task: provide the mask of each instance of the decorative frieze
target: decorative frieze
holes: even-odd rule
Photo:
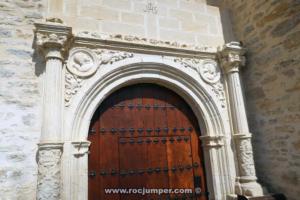
[[[123,60],[127,58],[131,58],[135,55],[132,53],[124,52],[120,51],[116,51],[104,49],[94,49],[96,50],[92,50],[97,54],[97,58],[99,59],[99,63],[100,65],[107,64],[114,64],[112,63],[117,62]]]
[[[175,41],[164,41],[160,40],[141,37],[129,35],[115,34],[109,34],[94,32],[84,31],[76,34],[75,37],[80,38],[85,38],[96,39],[102,41],[112,41],[131,43],[137,45],[152,46],[157,47],[172,48],[177,48],[183,50],[197,51],[200,52],[214,53],[218,52],[216,47],[205,46],[199,46],[179,43]]]

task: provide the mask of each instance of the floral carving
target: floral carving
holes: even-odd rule
[[[65,78],[65,105],[68,106],[70,105],[70,103],[72,96],[76,94],[81,87],[82,85],[82,79],[77,76],[66,71]]]
[[[77,37],[81,37],[97,39],[106,41],[108,40],[113,41],[126,42],[145,45],[160,47],[177,48],[183,49],[200,51],[201,52],[216,53],[217,49],[215,47],[203,46],[199,46],[187,44],[183,44],[173,41],[174,42],[168,41],[164,41],[155,39],[151,39],[140,37],[130,35],[112,34],[96,33],[86,31],[82,32],[81,32],[76,35]]]
[[[38,188],[37,199],[40,200],[45,200],[43,199],[51,200],[55,200],[60,199],[60,190],[61,182],[60,184],[61,179],[60,170],[60,163],[62,151],[62,146],[60,145],[56,145],[50,144],[50,145],[45,147],[45,146],[40,147],[38,153]]]
[[[225,96],[224,87],[222,83],[220,82],[217,83],[212,85],[212,90],[215,94],[218,99],[219,99],[221,107],[224,108],[226,107],[226,103]]]
[[[89,76],[93,74],[97,71],[98,67],[96,55],[91,51],[89,49],[83,48],[76,48],[72,50],[71,50],[68,62],[67,63],[67,67],[70,72],[78,76],[83,77]]]
[[[97,59],[98,57],[100,65],[102,64],[106,64],[110,63],[111,64],[113,63],[124,59],[133,57],[133,53],[123,52],[119,51],[115,51],[103,49],[97,49],[93,51],[97,54]]]
[[[56,45],[63,46],[64,46],[68,39],[67,35],[60,35],[53,33],[43,32],[39,32],[37,33],[36,34],[36,42],[37,46],[42,46],[46,45],[49,46],[53,45],[58,46]]]
[[[221,81],[221,73],[219,68],[217,64],[214,60],[210,60],[206,59],[205,60],[193,58],[175,58],[174,61],[177,62],[181,63],[184,67],[189,67],[197,71],[201,78],[211,86],[211,90],[215,93],[216,97],[220,100],[222,109],[226,107],[225,97],[225,94],[223,85]]]

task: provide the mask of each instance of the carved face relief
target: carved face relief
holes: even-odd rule
[[[87,49],[83,48],[77,48],[71,51],[69,59],[67,65],[68,70],[72,73],[78,76],[83,77],[89,76],[95,73],[96,72],[98,67],[96,59],[96,55],[91,51]]]
[[[206,60],[203,62],[203,66],[200,67],[199,70],[201,76],[203,80],[209,83],[215,83],[219,81],[220,79],[220,70],[216,62],[212,60]]]

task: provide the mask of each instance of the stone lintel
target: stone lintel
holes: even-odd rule
[[[175,42],[162,41],[158,40],[143,38],[133,36],[123,35],[111,35],[95,33],[83,32],[85,33],[80,33],[74,36],[74,41],[73,45],[76,46],[95,48],[99,48],[117,50],[137,53],[157,55],[172,56],[180,57],[201,58],[209,58],[213,59],[217,58],[217,48],[213,47],[201,46],[203,47],[197,46],[182,44]]]

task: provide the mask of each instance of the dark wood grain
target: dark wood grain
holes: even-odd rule
[[[198,138],[200,134],[197,119],[188,105],[182,98],[172,91],[163,87],[152,84],[138,84],[119,89],[107,98],[96,111],[90,125],[90,133],[88,139],[91,143],[88,164],[88,168],[89,174],[96,171],[96,176],[89,176],[89,190],[88,194],[90,200],[97,200],[101,199],[110,200],[116,200],[165,199],[172,198],[191,199],[204,200],[208,199],[206,195],[206,183],[204,169],[203,165],[204,163],[201,146]],[[199,196],[178,194],[165,195],[149,194],[143,196],[139,194],[105,194],[103,189],[112,188],[144,188],[151,189],[155,188],[194,189],[195,185],[194,176],[199,176],[203,193]]]

